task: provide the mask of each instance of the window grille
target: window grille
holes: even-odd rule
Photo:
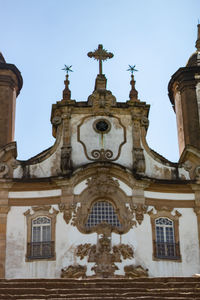
[[[90,228],[99,224],[105,222],[113,226],[115,226],[119,228],[121,228],[121,224],[120,223],[118,217],[115,212],[114,208],[111,203],[110,203],[106,201],[99,201],[94,204],[90,213],[86,224],[86,228]]]
[[[171,220],[167,218],[159,218],[155,220],[156,232],[156,239],[155,243],[156,251],[156,257],[161,258],[176,259],[180,256],[179,249],[179,244],[175,243],[174,230],[174,222]]]

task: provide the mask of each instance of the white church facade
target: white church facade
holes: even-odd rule
[[[170,100],[176,114],[180,155],[178,163],[172,163],[151,149],[145,141],[149,122],[148,117],[150,106],[139,100],[132,72],[130,98],[127,102],[119,102],[106,87],[107,80],[102,71],[102,61],[112,57],[112,53],[106,52],[101,44],[96,51],[87,54],[99,61],[99,73],[96,79],[94,91],[85,102],[78,102],[71,99],[67,69],[63,99],[52,106],[51,120],[55,142],[53,146],[27,161],[17,160],[17,146],[14,140],[14,124],[15,102],[22,86],[22,78],[20,72],[14,65],[6,63],[4,57],[0,54],[0,274],[0,278],[77,278],[156,277],[191,276],[200,272],[200,86],[200,24],[198,27],[197,50],[190,58],[186,66],[180,69],[172,76],[168,86]]]

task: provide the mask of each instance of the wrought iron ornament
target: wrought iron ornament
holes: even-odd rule
[[[88,55],[88,57],[93,58],[99,61],[99,75],[100,75],[104,74],[102,72],[102,61],[112,58],[114,56],[113,53],[109,52],[106,51],[108,50],[103,49],[103,45],[101,44],[99,44],[98,47],[99,48],[93,51],[95,52],[90,52],[86,55]]]
[[[137,72],[139,70],[135,69],[136,65],[133,66],[129,65],[129,69],[126,70],[131,72],[131,75],[133,75],[133,72]]]
[[[64,65],[64,68],[62,70],[66,71],[67,75],[68,75],[69,72],[73,72],[73,70],[71,70],[72,66],[73,65],[70,66]]]

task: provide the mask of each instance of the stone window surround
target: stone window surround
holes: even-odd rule
[[[46,206],[36,206],[32,207],[33,214],[29,208],[24,214],[26,216],[27,226],[27,244],[26,257],[25,262],[39,261],[56,260],[55,245],[55,233],[56,221],[56,217],[58,213],[58,211],[53,208],[53,212],[50,212],[51,208],[51,206],[50,205]],[[51,241],[54,242],[53,256],[50,258],[42,258],[40,259],[28,258],[28,243],[31,243],[32,229],[32,221],[39,217],[46,217],[50,219],[51,221]]]
[[[153,207],[148,213],[150,217],[151,224],[152,230],[152,245],[153,251],[152,258],[154,261],[167,260],[165,261],[181,262],[182,260],[180,252],[179,255],[178,259],[160,258],[159,259],[156,255],[156,249],[154,246],[154,241],[156,241],[156,225],[155,223],[156,219],[161,218],[165,218],[165,217],[173,221],[174,227],[174,242],[179,245],[179,252],[180,250],[179,228],[179,217],[181,217],[181,215],[176,209],[173,216],[173,213],[172,215],[173,208],[169,207],[161,207],[155,206],[155,208],[157,211],[155,214],[153,211]]]

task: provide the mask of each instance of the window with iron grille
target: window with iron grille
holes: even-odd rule
[[[31,241],[28,245],[28,257],[34,259],[41,258],[39,259],[46,258],[51,258],[53,255],[53,248],[54,246],[52,241],[51,240],[51,219],[47,217],[43,216],[41,216],[32,220],[32,226],[31,231],[32,229],[31,237]]]
[[[90,228],[99,224],[103,223],[107,223],[118,228],[121,228],[121,224],[116,213],[115,212],[113,205],[109,202],[105,201],[99,201],[94,204],[88,217],[87,223],[86,224],[86,228]]]
[[[168,218],[164,217],[160,217],[162,218],[158,218],[155,220],[155,224],[156,242],[155,240],[156,256],[158,258],[173,259],[177,259],[179,255],[179,244],[175,243],[174,226],[174,222]]]

